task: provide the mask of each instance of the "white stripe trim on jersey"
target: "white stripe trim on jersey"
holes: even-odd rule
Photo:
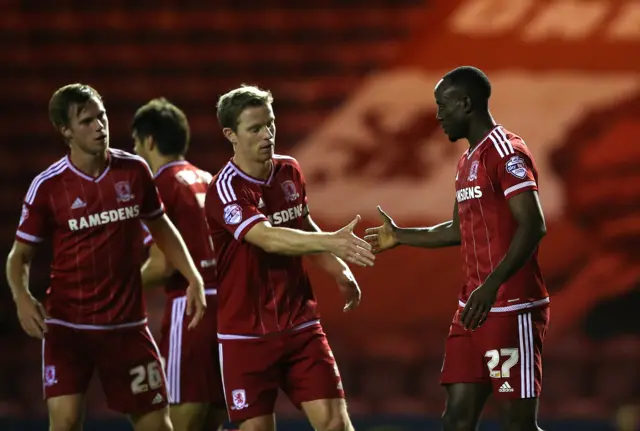
[[[268,179],[265,181],[254,178],[250,176],[245,173],[232,163],[230,162],[227,164],[233,169],[235,173],[242,177],[244,179],[253,183],[262,185],[269,184],[274,177],[275,169],[275,165],[272,160],[272,168]]]
[[[506,196],[511,193],[517,190],[527,187],[534,186],[534,187],[537,185],[535,181],[526,181],[515,185],[508,188],[504,191],[504,195]]]
[[[27,241],[34,243],[39,243],[43,241],[45,239],[31,235],[18,230],[16,233],[16,236]]]
[[[175,166],[185,165],[189,163],[188,161],[184,160],[177,160],[175,161],[169,162],[161,166],[156,172],[154,176],[154,178],[156,178],[165,170],[170,167]]]
[[[59,161],[55,163],[35,177],[30,186],[28,190],[25,198],[25,202],[31,205],[34,201],[37,193],[38,188],[47,180],[56,176],[62,173],[67,167],[66,161],[64,158]]]
[[[216,288],[211,288],[209,289],[205,289],[204,293],[205,293],[206,296],[210,296],[217,295],[218,292]],[[175,298],[185,298],[186,296],[186,292],[185,295],[176,296]]]
[[[470,151],[467,155],[467,159],[470,159],[471,155],[487,141],[489,140],[489,136],[498,128],[501,126],[497,125],[487,135],[487,136]]]
[[[243,231],[249,224],[257,219],[264,219],[265,221],[269,220],[262,214],[257,214],[242,222],[244,223],[240,224],[234,233],[234,237],[238,240]]]
[[[298,161],[293,157],[288,155],[278,154],[273,154],[273,159],[291,160]]]
[[[525,313],[518,316],[519,344],[520,358],[521,392],[520,396],[523,399],[536,397],[535,382],[535,354],[533,346],[533,333],[531,313]]]
[[[145,326],[145,330],[149,336],[149,339],[154,349],[160,363],[159,362],[160,371],[164,380],[164,384],[166,385],[168,381],[166,372],[164,368],[163,359],[159,348],[148,326]],[[170,403],[172,402],[171,395],[167,392],[168,399],[167,402]]]
[[[532,308],[533,308],[550,303],[550,299],[551,298],[547,297],[540,300],[529,302],[522,303],[509,306],[497,307],[492,307],[489,312],[506,312],[515,311]],[[459,299],[458,303],[460,307],[465,308],[466,303],[460,300]]]
[[[97,183],[101,181],[107,174],[110,170],[111,164],[109,163],[102,173],[97,177],[92,177],[88,175],[76,168],[70,160],[69,154],[65,157],[67,167],[77,175],[89,181]]]
[[[180,297],[173,300],[172,308],[171,323],[168,358],[167,359],[168,393],[173,403],[179,404],[181,396],[181,364],[182,342],[182,336],[183,324],[186,306],[186,297]]]
[[[148,214],[142,214],[141,213],[140,218],[145,219],[152,219],[160,215],[164,212],[164,208],[162,205],[161,207],[152,212]]]
[[[222,343],[218,343],[219,352],[219,363],[221,379],[222,386],[226,407],[227,405],[227,410],[228,412],[231,410],[227,400],[227,394],[225,385],[224,370],[223,347]],[[229,412],[228,414],[229,419],[230,421],[230,417]]]
[[[507,156],[515,153],[515,151],[509,140],[505,137],[507,136],[503,133],[499,133],[502,131],[497,127],[489,136],[501,158],[503,158]]]
[[[511,154],[515,153],[515,151],[510,140],[505,133],[503,128],[499,127],[498,126],[495,130],[498,135],[501,136],[503,143],[505,143],[510,153]]]
[[[223,170],[218,174],[216,181],[216,188],[220,199],[222,203],[226,205],[232,201],[232,197],[233,190],[229,191],[229,187],[231,187],[231,179],[235,174],[231,166],[231,164],[227,164]]]
[[[113,325],[101,325],[79,324],[68,322],[58,319],[46,319],[45,322],[47,324],[54,324],[71,328],[85,330],[113,330],[125,328],[130,328],[147,324],[147,318],[143,318],[145,319],[139,321]]]
[[[242,335],[224,334],[218,333],[217,335],[219,340],[237,340],[258,339],[264,336],[256,335]],[[312,326],[320,324],[319,318],[314,320],[310,321],[297,325],[289,331],[294,332],[302,330]]]
[[[528,338],[530,357],[529,356],[530,364],[530,371],[529,376],[531,387],[531,397],[535,397],[539,395],[536,393],[535,382],[535,360],[534,339],[532,321],[532,313],[527,313],[528,328],[529,330]]]

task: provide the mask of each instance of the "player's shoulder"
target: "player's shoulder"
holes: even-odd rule
[[[207,194],[213,196],[224,204],[237,200],[238,194],[244,190],[251,189],[253,184],[251,180],[244,174],[229,160],[213,177],[208,188]]]
[[[56,179],[60,178],[63,173],[66,172],[70,165],[69,166],[68,158],[65,156],[52,164],[34,177],[27,192],[25,199],[26,202],[32,204],[39,190],[54,183]]]
[[[278,154],[274,154],[273,157],[273,161],[276,166],[278,165],[285,166],[290,166],[297,170],[301,170],[301,168],[299,162],[294,157],[287,155]]]
[[[516,155],[523,154],[530,157],[531,154],[524,140],[518,135],[501,126],[496,126],[490,133],[487,138],[487,142],[484,146],[484,152],[492,158],[501,159],[507,159]]]
[[[142,167],[150,172],[150,168],[146,161],[141,157],[139,156],[120,149],[109,148],[109,154],[112,159],[112,163],[118,166],[129,168],[138,169]]]
[[[204,182],[208,184],[212,182],[213,176],[210,172],[197,166],[190,162],[187,162],[186,166],[186,170],[187,169],[197,174],[199,178],[200,178],[205,181]]]

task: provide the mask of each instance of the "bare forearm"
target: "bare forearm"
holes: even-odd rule
[[[194,263],[182,238],[172,223],[167,218],[166,222],[150,224],[148,227],[158,247],[164,254],[173,267],[181,273],[187,280],[192,281],[200,278],[199,273]]]
[[[347,265],[344,261],[331,253],[325,252],[310,255],[306,257],[314,264],[325,270],[329,275],[336,276],[349,269]],[[305,230],[311,232],[322,232],[319,226],[308,216],[305,220]]]
[[[30,264],[30,261],[26,261],[20,257],[11,252],[8,257],[6,264],[6,276],[14,299],[21,295],[30,294],[28,285]]]
[[[538,229],[520,225],[516,230],[509,248],[503,259],[489,276],[492,285],[500,286],[505,282],[524,266],[538,246],[540,241],[547,232],[543,229]]]
[[[395,234],[400,244],[424,248],[439,248],[460,245],[461,242],[459,229],[454,225],[454,221],[452,220],[431,227],[417,228],[399,228],[395,230]]]
[[[264,242],[264,250],[271,253],[295,256],[326,252],[327,251],[326,240],[329,234],[318,232],[307,232],[295,229],[270,227]]]

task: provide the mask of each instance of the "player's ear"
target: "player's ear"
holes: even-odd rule
[[[152,136],[148,136],[143,140],[142,145],[145,150],[149,151],[153,150],[156,146],[156,143]]]
[[[59,129],[60,133],[62,134],[65,139],[71,139],[72,137],[72,132],[70,128],[66,126],[61,126]]]
[[[471,100],[469,96],[466,95],[462,97],[461,102],[463,110],[466,113],[470,113],[472,109],[472,104]]]
[[[230,128],[229,127],[225,127],[222,131],[227,140],[229,140],[232,144],[236,144],[237,142],[237,136],[234,131]]]

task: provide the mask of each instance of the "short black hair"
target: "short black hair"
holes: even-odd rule
[[[54,127],[58,130],[62,127],[68,127],[70,119],[69,114],[72,106],[76,106],[77,111],[76,116],[81,112],[87,102],[93,97],[102,103],[101,95],[92,87],[88,85],[79,83],[74,83],[62,87],[55,91],[49,102],[49,118]]]
[[[154,139],[160,153],[164,155],[183,155],[188,151],[190,136],[190,130],[187,118],[182,110],[164,98],[156,98],[139,108],[135,114],[132,123],[132,129],[136,134],[139,140],[143,140],[150,136]]]
[[[238,119],[246,107],[253,107],[271,105],[274,101],[272,94],[269,90],[264,90],[256,86],[242,84],[240,87],[230,91],[220,97],[217,103],[217,116],[219,124],[223,128],[229,128],[236,132],[238,123]]]
[[[491,95],[491,84],[485,73],[481,70],[472,66],[461,66],[450,71],[443,77],[443,81],[447,82],[463,89],[467,95],[471,98],[473,102],[479,103],[484,106],[488,106],[488,101]]]

